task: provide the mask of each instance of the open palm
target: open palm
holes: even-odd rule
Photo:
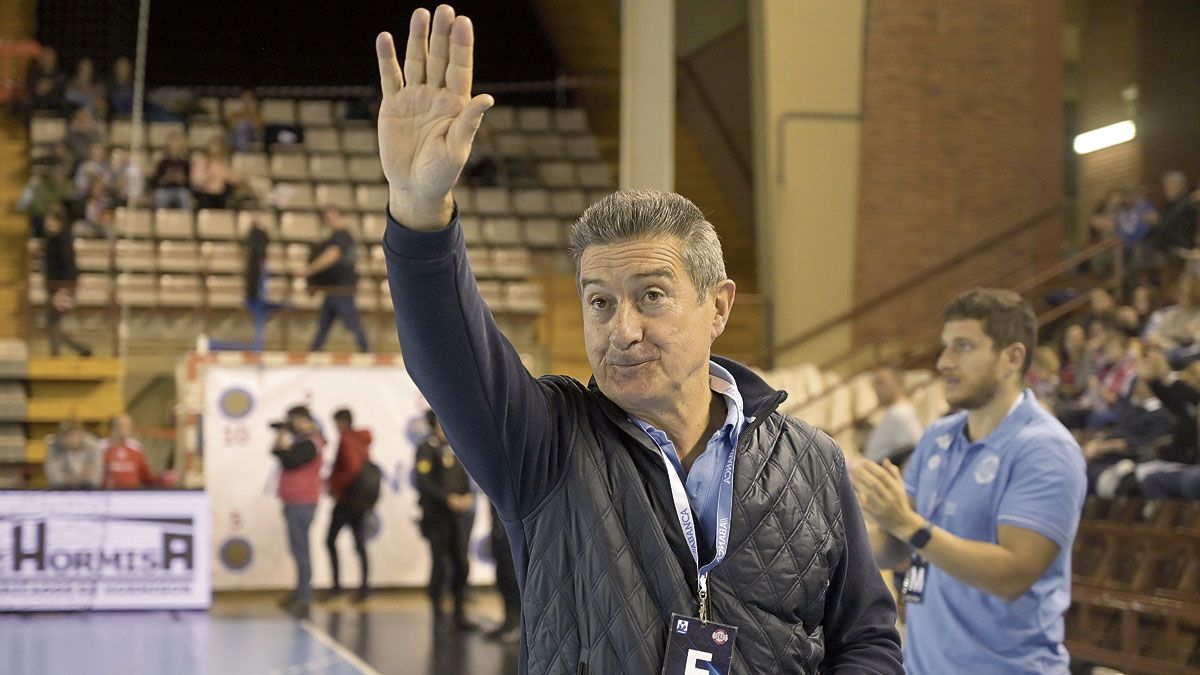
[[[428,10],[418,9],[412,14],[403,70],[398,62],[394,43],[389,33],[380,34],[376,42],[383,96],[378,123],[379,146],[382,166],[390,187],[389,207],[393,216],[409,227],[426,229],[445,226],[451,208],[450,193],[469,155],[474,136],[484,113],[493,103],[493,98],[485,94],[471,98],[473,30],[470,20],[462,16],[456,17],[451,7],[442,4],[431,18]]]

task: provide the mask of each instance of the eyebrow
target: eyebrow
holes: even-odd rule
[[[650,278],[664,278],[672,281],[676,278],[672,269],[668,267],[663,267],[633,274],[633,278],[638,280]],[[585,288],[590,285],[593,284],[604,286],[604,281],[593,278],[584,278],[580,280],[580,288]]]

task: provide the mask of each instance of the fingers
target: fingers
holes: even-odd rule
[[[446,69],[449,63],[450,39],[451,27],[454,22],[454,10],[447,5],[438,5],[433,18],[428,57],[426,65],[426,83],[436,88],[440,88],[446,85]]]
[[[380,74],[381,86],[384,96],[403,88],[404,80],[398,61],[393,38],[390,33],[385,32],[378,35],[376,41],[376,48]]]
[[[487,94],[481,94],[471,99],[451,124],[448,134],[450,142],[459,146],[465,145],[469,146],[482,120],[484,113],[494,105],[494,98]]]
[[[403,73],[404,80],[410,85],[425,83],[426,71],[426,63],[428,55],[428,47],[430,16],[428,10],[420,8],[413,12],[410,22]]]
[[[445,86],[453,93],[466,97],[471,96],[471,91],[473,72],[473,45],[474,39],[472,22],[466,16],[459,16],[454,19],[451,28],[449,42],[449,61],[445,74]]]

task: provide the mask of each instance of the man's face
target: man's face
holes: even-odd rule
[[[1174,201],[1181,197],[1186,190],[1186,180],[1176,175],[1170,175],[1163,178],[1163,188],[1164,194],[1168,201]]]
[[[66,448],[72,450],[76,450],[83,446],[84,434],[83,430],[79,429],[70,429],[66,434],[63,441]]]
[[[877,396],[880,405],[885,406],[889,406],[896,401],[896,390],[898,384],[894,375],[890,369],[883,369],[878,371],[873,375],[872,384]]]
[[[122,415],[114,418],[111,432],[114,439],[120,441],[130,438],[133,433],[133,426],[131,418],[127,415]]]
[[[338,231],[343,228],[343,224],[340,211],[336,209],[326,209],[322,211],[322,217],[325,225],[334,231]]]
[[[947,320],[942,331],[943,350],[937,362],[938,371],[943,376],[946,401],[953,407],[971,410],[985,406],[994,398],[1003,379],[1014,372],[1019,372],[1019,365],[1014,369],[1008,352],[1013,346],[997,352],[993,340],[984,332],[982,321],[975,319]]]
[[[684,266],[682,242],[673,238],[656,238],[589,246],[579,261],[586,351],[600,391],[626,411],[642,414],[675,409],[686,384],[707,380],[711,343],[723,332],[733,301],[735,289],[732,280],[724,280],[712,288],[703,300]]]

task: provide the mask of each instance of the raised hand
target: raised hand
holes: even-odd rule
[[[418,9],[412,14],[403,71],[399,65],[392,35],[385,32],[377,36],[376,45],[383,94],[378,123],[379,146],[383,170],[390,186],[389,209],[394,218],[411,229],[427,230],[445,227],[452,214],[453,204],[450,193],[469,155],[474,137],[485,111],[495,103],[490,95],[471,96],[474,36],[471,21],[464,16],[456,17],[451,6],[440,5],[431,19],[428,10]]]

